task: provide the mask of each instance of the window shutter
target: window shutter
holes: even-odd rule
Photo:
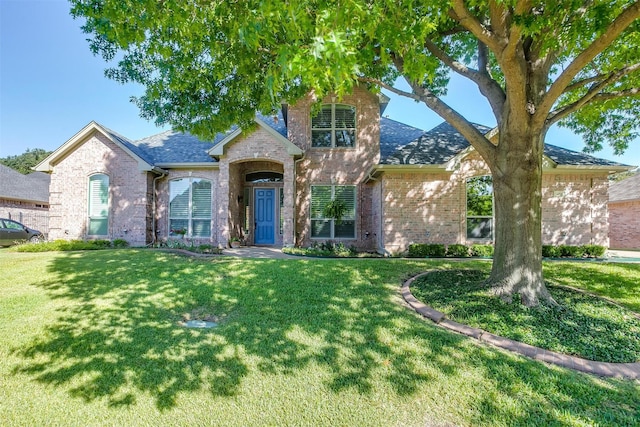
[[[318,113],[317,115],[312,118],[312,128],[317,129],[331,129],[331,105],[324,105]]]
[[[178,179],[170,181],[170,210],[169,214],[171,218],[189,218],[189,179]]]
[[[347,105],[335,105],[335,129],[355,129],[356,125],[356,120],[355,107]]]
[[[347,208],[347,210],[342,218],[347,219],[355,219],[356,200],[355,196],[356,190],[355,192],[356,187],[352,186],[335,186],[335,199],[343,201]]]
[[[324,208],[331,200],[331,186],[311,186],[311,219],[320,219],[324,218],[323,212]]]
[[[90,176],[89,203],[89,217],[108,217],[108,192],[109,180],[108,176],[101,174],[97,175]]]
[[[206,180],[199,180],[193,179],[192,188],[193,218],[211,218],[212,205],[211,182]]]

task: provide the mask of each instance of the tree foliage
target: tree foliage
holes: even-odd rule
[[[8,156],[0,159],[0,164],[3,164],[23,174],[28,174],[34,171],[30,168],[34,167],[49,155],[52,151],[47,151],[43,149],[37,148],[35,149],[28,149],[23,153],[19,155]]]

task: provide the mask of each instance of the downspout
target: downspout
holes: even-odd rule
[[[157,208],[157,195],[156,197],[157,189],[157,181],[167,176],[169,172],[164,170],[154,168],[154,172],[159,173],[157,172],[161,173],[153,179],[152,188],[152,245],[157,243],[156,228],[156,222],[157,218],[156,214]]]

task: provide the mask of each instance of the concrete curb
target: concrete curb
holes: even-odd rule
[[[475,328],[446,319],[446,315],[417,300],[410,291],[411,284],[417,279],[431,272],[427,271],[413,277],[405,281],[401,289],[401,293],[406,302],[417,312],[438,325],[447,329],[478,340],[491,345],[537,360],[553,364],[578,371],[600,376],[640,380],[640,362],[630,363],[616,363],[592,361],[543,349],[496,335],[480,329]]]

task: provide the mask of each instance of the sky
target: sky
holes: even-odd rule
[[[90,52],[86,34],[81,31],[82,21],[73,19],[69,14],[69,4],[63,0],[0,0],[0,157],[20,154],[29,149],[42,148],[46,150],[55,150],[93,120],[133,140],[162,132],[168,128],[157,128],[155,124],[140,117],[138,109],[129,98],[143,94],[142,86],[131,84],[123,85],[105,77],[103,72],[109,65],[100,57],[95,56]],[[445,101],[471,121],[489,126],[495,125],[495,120],[487,103],[473,84],[460,77],[453,77]],[[384,114],[390,118],[427,131],[443,121],[425,106],[409,99],[386,93],[392,99]],[[568,130],[554,126],[547,135],[546,142],[580,152],[584,146],[580,137]],[[634,140],[625,154],[616,157],[608,146],[592,155],[630,165],[640,165],[640,140]]]

